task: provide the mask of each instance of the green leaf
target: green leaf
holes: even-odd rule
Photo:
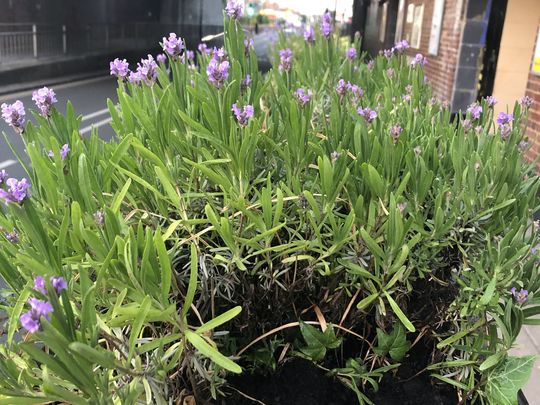
[[[242,306],[237,306],[233,308],[205,323],[195,330],[195,333],[201,334],[207,331],[212,330],[221,325],[229,321],[238,315],[242,310]]]
[[[400,322],[393,329],[391,333],[387,334],[381,329],[377,327],[377,347],[374,349],[375,353],[381,356],[386,356],[388,353],[392,359],[398,362],[402,360],[412,344],[407,340],[405,331]]]
[[[30,295],[32,290],[28,287],[21,292],[13,309],[10,314],[10,319],[9,317],[8,325],[7,344],[10,345],[12,344],[13,338],[19,322],[19,319],[23,310],[23,308],[28,299]]]
[[[488,397],[488,403],[500,405],[513,405],[517,404],[517,393],[519,389],[523,388],[528,381],[537,356],[525,356],[523,357],[508,357],[505,362],[490,373],[487,382],[485,390]]]
[[[151,304],[150,298],[147,294],[143,300],[141,304],[137,314],[134,320],[129,339],[129,345],[128,362],[130,361],[134,353],[135,347],[138,337],[150,308]]]
[[[195,294],[197,286],[198,278],[198,257],[197,248],[195,244],[191,244],[190,269],[190,276],[189,281],[188,288],[182,309],[182,316],[185,317],[193,301]]]
[[[385,295],[393,311],[407,329],[411,332],[415,332],[415,328],[411,322],[408,319],[401,309],[391,296],[385,291],[384,290],[384,295]]]
[[[374,301],[379,297],[379,293],[373,293],[360,301],[357,305],[358,310],[359,309],[362,309],[366,307]]]
[[[114,213],[118,212],[122,202],[124,199],[127,193],[132,181],[131,179],[128,179],[125,184],[122,188],[116,195],[111,205],[111,209]]]
[[[336,337],[332,326],[328,325],[327,329],[323,332],[313,326],[301,321],[300,324],[300,330],[307,345],[299,350],[315,361],[319,361],[324,359],[327,349],[335,349],[341,345],[341,339]]]
[[[186,330],[185,333],[187,340],[203,355],[209,358],[218,365],[227,370],[237,374],[242,372],[242,368],[228,358],[222,354],[214,347],[210,345],[207,341],[197,334],[189,330]]]

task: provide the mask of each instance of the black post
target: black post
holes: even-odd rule
[[[367,12],[368,7],[371,0],[354,0],[353,5],[353,13],[351,25],[351,40],[353,40],[356,32],[359,32],[362,37],[364,37]]]

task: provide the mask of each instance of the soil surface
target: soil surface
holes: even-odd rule
[[[335,379],[327,376],[325,372],[307,361],[299,359],[295,359],[285,363],[274,375],[267,375],[247,374],[229,380],[231,386],[257,401],[251,400],[232,389],[229,397],[220,400],[220,405],[250,405],[262,403],[266,405],[294,405],[298,404],[321,405],[357,405],[358,401],[354,392]],[[367,393],[368,397],[377,405],[454,405],[458,402],[454,391],[447,386],[431,385],[428,377],[419,377],[403,382],[388,375],[383,380],[378,393]]]

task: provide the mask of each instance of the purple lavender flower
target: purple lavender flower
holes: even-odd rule
[[[405,211],[408,205],[406,202],[401,202],[403,203],[398,203],[397,202],[396,207],[400,212],[402,215],[404,211]]]
[[[527,300],[529,295],[528,291],[522,288],[521,288],[519,292],[517,291],[515,287],[511,287],[510,291],[516,301],[520,304],[524,304]]]
[[[525,140],[521,140],[518,145],[518,150],[522,153],[526,151],[530,148],[530,144],[529,142]]]
[[[482,112],[482,108],[479,104],[475,103],[474,103],[467,108],[467,112],[469,112],[474,120],[478,120],[479,119]]]
[[[32,333],[34,333],[38,331],[40,327],[39,319],[35,319],[33,315],[32,316],[32,311],[30,311],[23,313],[20,317],[20,321],[23,328],[27,330],[27,332]]]
[[[402,52],[408,49],[409,48],[409,44],[407,40],[403,40],[396,42],[396,44],[394,45],[394,49],[399,52]]]
[[[363,97],[364,93],[363,89],[361,88],[357,85],[350,82],[347,82],[347,89],[352,95],[353,101],[355,102],[362,97]]]
[[[367,64],[367,66],[369,70],[373,70],[375,66],[375,62],[374,60],[370,60]]]
[[[221,88],[228,77],[229,73],[229,62],[221,58],[219,52],[214,52],[214,56],[210,61],[207,67],[207,75],[210,82],[217,88]]]
[[[420,53],[417,53],[413,59],[412,58],[411,65],[414,66],[418,64],[418,65],[422,66],[427,64],[427,58]]]
[[[240,1],[236,0],[228,0],[225,10],[227,15],[231,18],[237,19],[243,15],[243,7]]]
[[[62,160],[64,160],[70,151],[69,145],[68,144],[64,144],[61,148],[60,151],[60,155]]]
[[[462,122],[462,126],[464,130],[465,133],[468,133],[472,128],[472,124],[470,119],[464,119]]]
[[[46,117],[50,116],[51,108],[53,104],[57,102],[56,95],[53,90],[46,87],[33,91],[32,95],[32,99],[35,103],[37,107],[40,111],[42,116]]]
[[[299,88],[295,91],[294,95],[298,102],[301,106],[304,106],[310,101],[312,94],[311,90],[307,90],[307,91],[303,88]]]
[[[278,68],[280,72],[284,71],[286,72],[290,71],[290,70],[292,66],[292,62],[293,54],[291,49],[290,48],[286,48],[279,51],[280,61]]]
[[[189,61],[194,61],[195,55],[194,51],[192,50],[187,50],[186,52],[186,56]]]
[[[335,151],[333,151],[330,156],[331,160],[331,161],[333,164],[337,162],[337,161],[341,155],[339,152]]]
[[[247,105],[242,108],[238,107],[236,103],[232,105],[232,109],[231,110],[234,114],[238,123],[243,126],[246,126],[251,118],[252,118],[254,113],[254,109],[252,105]]]
[[[324,37],[329,38],[332,32],[332,18],[331,14],[327,10],[323,15],[321,19],[320,30]]]
[[[129,64],[126,59],[120,60],[122,59],[116,58],[114,59],[115,60],[110,62],[110,75],[115,76],[119,78],[124,79],[128,76],[129,72]]]
[[[130,83],[138,85],[139,84],[143,81],[143,79],[140,73],[141,72],[135,71],[137,72],[130,72],[129,77],[128,75],[128,80]]]
[[[50,279],[51,283],[51,284],[55,291],[57,295],[60,295],[62,291],[66,289],[67,288],[67,284],[63,277],[53,277]]]
[[[383,50],[383,54],[385,58],[389,58],[393,55],[394,49],[392,48],[390,49],[385,49]]]
[[[252,81],[250,74],[247,74],[245,78],[242,80],[240,85],[241,89],[242,92],[246,90],[250,85]]]
[[[364,108],[360,106],[357,110],[358,114],[363,117],[368,124],[369,124],[374,121],[377,116],[377,112],[373,110],[368,107]]]
[[[214,47],[212,51],[212,55],[214,59],[218,60],[220,62],[224,61],[226,57],[226,52],[224,48],[222,47],[219,48],[215,47]]]
[[[9,178],[6,182],[7,187],[8,185],[8,190],[0,189],[0,198],[4,199],[6,203],[12,202],[21,204],[25,199],[29,197],[28,192],[30,185],[24,177],[21,181],[14,178]]]
[[[50,314],[53,310],[51,303],[34,298],[30,298],[28,302],[31,307],[31,310],[21,315],[20,320],[22,325],[28,332],[33,333],[39,330],[41,317],[44,317],[48,320],[50,320]]]
[[[45,295],[46,294],[45,281],[43,277],[41,276],[36,276],[34,279],[34,290],[35,290]]]
[[[8,104],[4,103],[1,105],[2,117],[5,122],[9,125],[16,129],[22,129],[25,121],[25,111],[23,103],[18,100],[12,104]]]
[[[390,129],[390,135],[392,138],[394,144],[398,142],[397,141],[403,130],[400,124],[394,124]]]
[[[311,44],[315,42],[315,31],[312,26],[308,26],[305,30],[303,34],[304,38],[307,43],[311,43]]]
[[[51,150],[49,150],[47,154],[48,157],[53,158],[54,158],[54,152]]]
[[[0,185],[5,182],[5,181],[9,176],[9,175],[3,168],[0,172]]]
[[[392,68],[388,68],[386,71],[388,78],[393,78],[395,74],[395,70]]]
[[[164,52],[174,57],[180,55],[185,48],[185,43],[182,38],[178,37],[176,33],[170,33],[168,38],[163,37],[163,41],[162,45]]]
[[[513,115],[509,113],[501,112],[498,115],[497,119],[497,123],[498,125],[509,124],[513,121]]]
[[[348,48],[347,51],[346,55],[349,60],[351,60],[355,59],[357,55],[357,51],[356,48],[352,47],[350,48]]]
[[[244,39],[244,52],[246,56],[249,56],[250,51],[253,47],[254,46],[254,42],[252,38],[246,39],[248,38]]]
[[[14,227],[13,230],[10,232],[5,234],[6,239],[13,244],[15,244],[19,243],[20,237],[19,239],[19,235],[16,229]]]
[[[137,66],[137,71],[142,79],[146,84],[150,86],[154,84],[157,78],[157,69],[158,67],[153,57],[149,54],[147,59],[141,59],[141,62]]]
[[[159,63],[165,63],[167,59],[164,53],[158,53],[156,57],[156,61]]]
[[[104,221],[104,215],[103,211],[99,210],[100,211],[96,211],[93,215],[94,222],[95,222],[97,226],[101,227],[103,225]]]
[[[343,97],[347,89],[347,85],[344,79],[340,79],[338,82],[338,84],[336,86],[336,92],[342,97]]]
[[[493,96],[487,96],[485,100],[488,107],[494,107],[497,102],[497,99]]]
[[[204,43],[200,43],[198,46],[198,51],[202,54],[207,55],[212,52],[212,50],[208,48],[206,44]]]
[[[528,108],[533,104],[534,100],[530,97],[526,95],[519,99],[519,104],[523,107]]]
[[[509,137],[511,133],[512,128],[510,124],[503,123],[505,124],[500,125],[501,137],[501,139],[505,141],[508,140]]]

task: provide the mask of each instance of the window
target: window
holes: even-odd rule
[[[379,26],[379,41],[384,43],[385,39],[386,29],[387,19],[387,15],[388,3],[384,3],[382,6],[381,22]]]
[[[424,5],[419,5],[414,8],[414,14],[412,30],[411,37],[411,47],[416,48],[420,48],[421,40],[422,23],[423,19]]]
[[[444,9],[445,1],[443,0],[435,0],[432,21],[430,36],[429,49],[429,54],[434,55],[438,54],[442,25]]]
[[[405,7],[405,0],[400,0],[399,2],[397,18],[396,24],[395,39],[396,42],[402,39],[403,31],[403,23]]]

